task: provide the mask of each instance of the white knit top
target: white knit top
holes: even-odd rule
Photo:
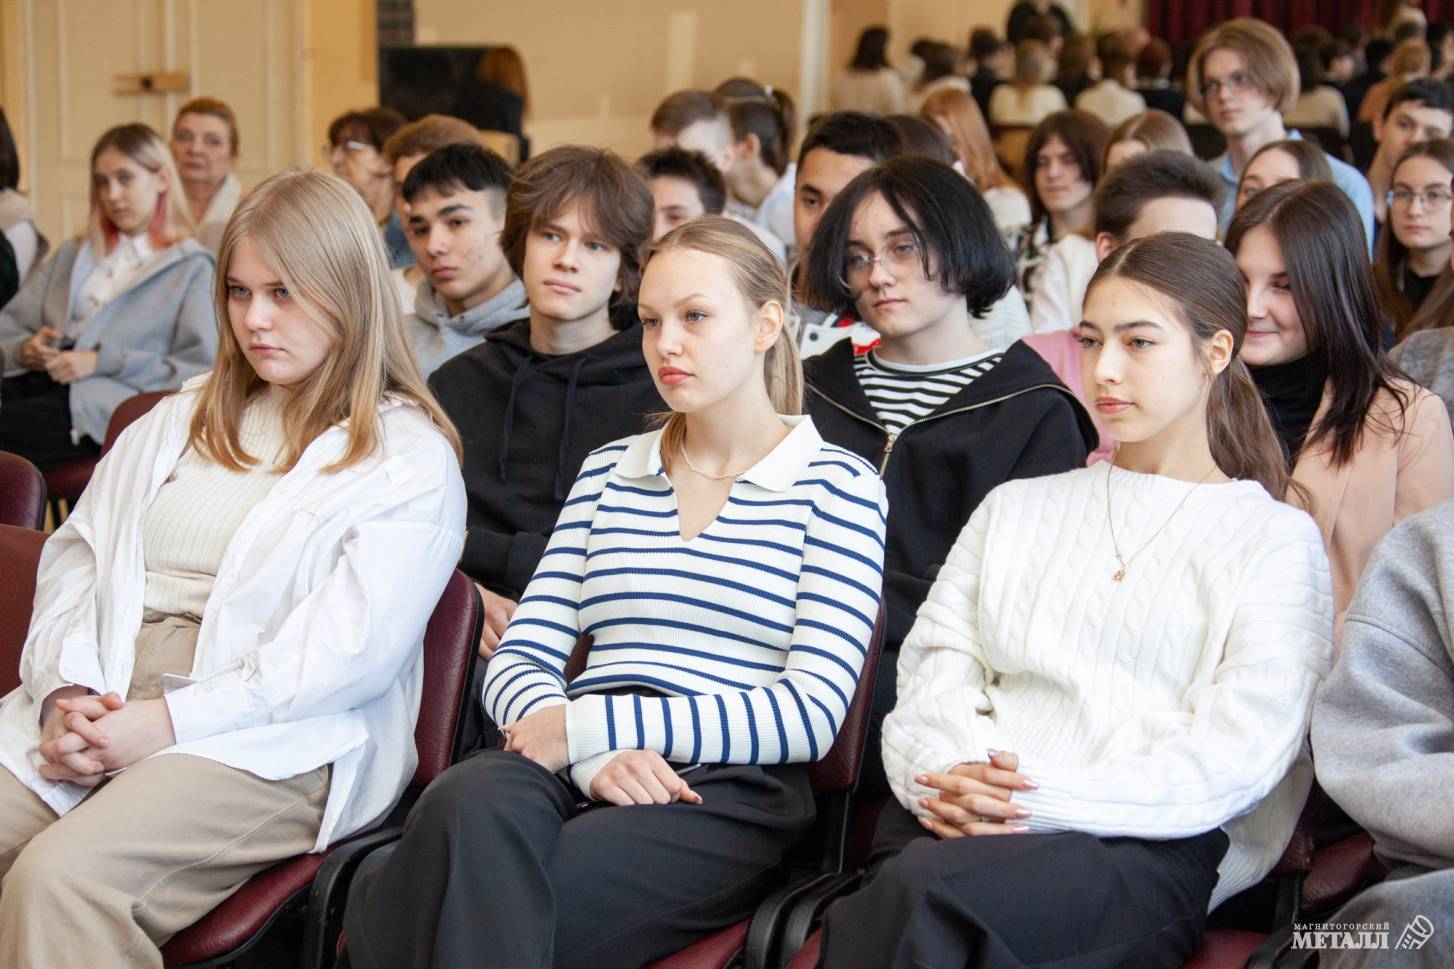
[[[144,609],[147,615],[174,615],[201,618],[223,556],[246,515],[267,495],[282,473],[272,470],[283,453],[281,414],[282,394],[270,389],[252,400],[241,419],[238,435],[244,451],[259,461],[244,472],[229,470],[188,447],[144,514],[142,541],[145,575]]]
[[[1103,465],[1047,477],[1009,482],[992,491],[964,527],[903,644],[898,666],[898,706],[885,721],[882,751],[890,785],[903,806],[919,814],[916,774],[986,760],[988,748],[1015,752],[1039,790],[1016,793],[1015,800],[1032,812],[1031,831],[1077,830],[1105,837],[1182,838],[1223,826],[1231,839],[1211,905],[1258,881],[1276,861],[1290,836],[1312,777],[1304,752],[1312,694],[1331,666],[1334,609],[1328,563],[1317,527],[1306,513],[1273,499],[1257,483],[1192,484]],[[1118,566],[1107,521],[1108,474],[1120,549],[1131,560],[1123,582],[1112,581]]]

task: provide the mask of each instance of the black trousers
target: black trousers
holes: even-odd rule
[[[814,805],[805,767],[702,767],[685,775],[703,804],[583,807],[579,791],[520,754],[487,749],[451,768],[426,790],[406,820],[404,837],[391,851],[371,857],[360,870],[351,889],[343,922],[353,969],[494,969],[563,967],[635,969],[750,915],[774,882],[782,856],[814,819]]]
[[[54,381],[44,372],[29,372],[0,380],[0,449],[25,457],[43,471],[72,460],[98,455],[100,445],[85,436],[78,445],[71,440],[72,425],[69,404],[69,387]]]
[[[1049,965],[1061,969],[1118,969],[1123,967],[1179,969],[1197,949],[1227,838],[1220,829],[1182,840],[1103,839],[1081,833],[984,836],[942,841],[927,834],[908,811],[894,801],[880,819],[866,884],[858,891],[834,903],[826,913],[820,966],[829,969],[1002,969]]]

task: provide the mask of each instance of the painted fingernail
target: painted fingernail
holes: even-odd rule
[[[987,755],[992,759],[1001,755],[1003,752],[997,749],[989,748],[987,750]]]
[[[917,819],[921,826],[927,829],[931,828],[931,825],[928,819],[921,817]]]
[[[1035,790],[1039,787],[1038,783],[1027,777],[1022,778],[1021,787],[1026,790]]]
[[[917,775],[914,779],[916,783],[923,785],[927,785],[928,780],[926,775]]]
[[[1024,808],[1018,808],[1015,812],[1014,817],[1022,819],[1027,818],[1032,816],[1032,812]]]
[[[921,797],[918,802],[919,806],[927,808],[928,807],[929,799],[926,797]]]
[[[1030,829],[1027,825],[1021,824],[1013,824],[1008,826],[1013,833],[1028,833]]]

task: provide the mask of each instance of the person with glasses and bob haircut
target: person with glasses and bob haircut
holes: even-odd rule
[[[1301,87],[1294,53],[1282,34],[1265,22],[1252,18],[1234,18],[1207,31],[1200,39],[1190,61],[1186,88],[1189,102],[1226,138],[1227,152],[1210,162],[1228,186],[1219,217],[1224,228],[1230,221],[1236,202],[1236,190],[1242,171],[1258,149],[1270,142],[1301,137],[1285,127],[1283,115],[1295,105]],[[1342,160],[1327,156],[1334,182],[1356,206],[1368,245],[1373,240],[1374,207],[1371,189],[1363,175]]]
[[[875,466],[884,479],[891,507],[885,557],[886,651],[875,696],[875,724],[893,705],[893,659],[958,531],[988,492],[1005,481],[1054,473],[1083,465],[1098,436],[1088,414],[1037,352],[1018,340],[1006,350],[986,345],[975,323],[1010,289],[1014,269],[985,200],[965,178],[947,166],[927,158],[907,156],[888,161],[855,177],[829,206],[810,246],[804,278],[814,304],[851,311],[879,335],[878,345],[860,354],[845,340],[806,362],[808,408],[826,439],[854,451]],[[885,781],[871,740],[862,784],[881,791]]]
[[[396,269],[415,264],[415,259],[396,209],[394,173],[383,152],[386,141],[408,123],[403,115],[391,107],[372,107],[365,109],[348,111],[331,121],[322,154],[335,173],[349,183],[368,205],[383,237],[392,268]]]
[[[1244,286],[1232,257],[1213,241],[1182,233],[1161,233],[1122,244],[1101,264],[1088,289],[1079,330],[1086,383],[1117,449],[1113,462],[1000,485],[985,498],[956,538],[901,649],[897,705],[883,725],[883,757],[894,796],[878,820],[864,887],[827,908],[819,965],[828,969],[936,967],[1106,969],[1180,969],[1196,951],[1207,912],[1271,870],[1293,830],[1313,775],[1303,751],[1314,690],[1331,667],[1333,618],[1327,561],[1316,526],[1306,513],[1280,501],[1289,477],[1267,413],[1237,353],[1246,329]]]
[[[1331,183],[1292,181],[1269,187],[1248,201],[1235,215],[1225,240],[1247,283],[1248,336],[1240,352],[1265,400],[1296,486],[1288,499],[1311,513],[1319,524],[1330,560],[1338,615],[1344,613],[1375,545],[1399,521],[1454,496],[1454,441],[1448,415],[1438,398],[1409,381],[1383,353],[1381,316],[1355,208]]]
[[[1419,330],[1453,322],[1448,281],[1450,257],[1454,249],[1449,230],[1454,192],[1454,141],[1445,138],[1415,144],[1400,157],[1392,171],[1392,186],[1387,195],[1387,221],[1375,247],[1374,265],[1381,305],[1399,339]]]

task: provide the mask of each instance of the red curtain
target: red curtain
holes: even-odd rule
[[[1151,34],[1171,42],[1190,41],[1208,27],[1235,17],[1252,16],[1266,21],[1286,33],[1311,24],[1319,24],[1335,32],[1351,21],[1371,23],[1373,0],[1147,0],[1147,26]],[[1422,8],[1429,19],[1454,18],[1454,0],[1424,0]]]

